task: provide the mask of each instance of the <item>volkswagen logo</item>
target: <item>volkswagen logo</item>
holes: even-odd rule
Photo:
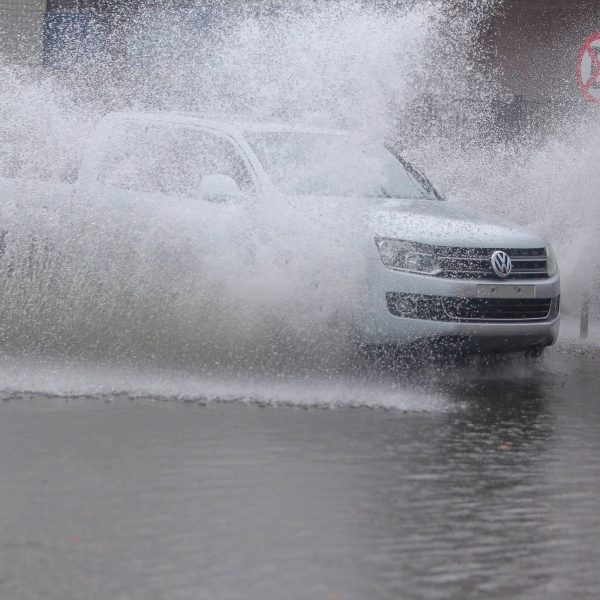
[[[512,270],[512,262],[509,256],[506,252],[502,251],[495,251],[491,257],[491,263],[493,270],[499,277],[504,278],[508,277]]]

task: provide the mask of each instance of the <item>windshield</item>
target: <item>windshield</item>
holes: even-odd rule
[[[362,143],[351,135],[296,132],[269,132],[265,133],[247,133],[248,141],[277,188],[289,195],[335,196],[416,199],[439,199],[429,183],[409,166],[404,164],[382,145]]]

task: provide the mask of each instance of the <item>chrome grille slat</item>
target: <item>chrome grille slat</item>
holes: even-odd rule
[[[484,257],[478,256],[452,256],[436,255],[439,260],[458,261],[482,261],[489,260],[489,256]],[[534,255],[526,257],[511,257],[512,262],[547,262],[547,256],[532,256]]]
[[[531,256],[533,257],[526,257],[522,258],[518,257],[511,258],[511,259],[513,263],[518,262],[547,262],[547,257],[545,256],[535,257]]]
[[[474,274],[484,274],[486,275],[491,273],[493,271],[489,270],[483,270],[485,271],[477,270],[468,270],[469,273]],[[466,272],[464,270],[446,269],[445,269],[444,273],[457,273],[457,274]]]

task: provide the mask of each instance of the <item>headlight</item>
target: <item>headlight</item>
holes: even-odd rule
[[[550,244],[548,244],[545,249],[546,253],[547,264],[547,268],[548,276],[552,277],[558,273],[558,266],[556,256]]]
[[[432,247],[424,244],[387,238],[375,238],[375,242],[379,251],[379,254],[384,265],[391,269],[415,273],[434,275],[441,273],[442,269],[435,256]]]

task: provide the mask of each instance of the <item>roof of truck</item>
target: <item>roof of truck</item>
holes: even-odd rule
[[[245,114],[220,113],[207,111],[203,112],[159,111],[157,112],[120,112],[108,114],[107,119],[130,119],[149,122],[166,122],[183,125],[202,125],[212,127],[233,134],[242,134],[246,132],[267,132],[290,131],[310,133],[317,133],[342,134],[344,130],[328,126],[317,125],[310,123],[288,122]]]

